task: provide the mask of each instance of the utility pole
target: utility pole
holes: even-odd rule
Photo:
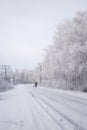
[[[40,71],[40,84],[42,80],[41,72],[42,74],[42,65],[40,63],[39,67]]]
[[[9,80],[7,73],[7,70],[10,69],[10,65],[0,65],[0,69],[3,70],[4,70],[5,75],[5,79],[6,81]]]

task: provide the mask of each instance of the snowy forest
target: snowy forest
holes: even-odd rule
[[[83,11],[85,12],[78,12],[75,17],[71,20],[68,20],[61,24],[57,26],[56,32],[55,32],[53,44],[48,47],[45,52],[44,59],[44,61],[40,64],[38,66],[35,70],[34,73],[36,74],[37,80],[39,80],[41,83],[43,85],[65,89],[87,91],[87,11]]]
[[[31,71],[26,70],[26,69],[19,72],[19,70],[15,70],[15,72],[11,72],[10,74],[13,79],[14,82],[17,83],[33,83],[36,81],[41,85],[50,87],[63,89],[78,90],[86,92],[87,90],[87,11],[82,11],[84,12],[80,12],[76,13],[76,16],[71,20],[67,20],[57,26],[53,39],[53,43],[49,46],[47,48],[44,52],[44,58],[43,62],[39,63],[35,69]]]

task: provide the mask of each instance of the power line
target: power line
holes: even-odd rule
[[[10,65],[0,65],[0,69],[3,70],[4,70],[5,76],[5,80],[8,80],[7,70],[10,69]]]

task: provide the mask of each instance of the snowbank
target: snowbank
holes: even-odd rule
[[[12,88],[12,85],[6,81],[4,80],[0,80],[0,92],[6,91]]]

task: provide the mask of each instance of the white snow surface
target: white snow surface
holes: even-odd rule
[[[0,93],[0,130],[87,130],[87,94],[86,94],[79,92],[66,91],[49,89],[41,87],[36,87],[38,88],[33,87],[33,85],[16,85],[14,89],[11,90],[6,92]]]

